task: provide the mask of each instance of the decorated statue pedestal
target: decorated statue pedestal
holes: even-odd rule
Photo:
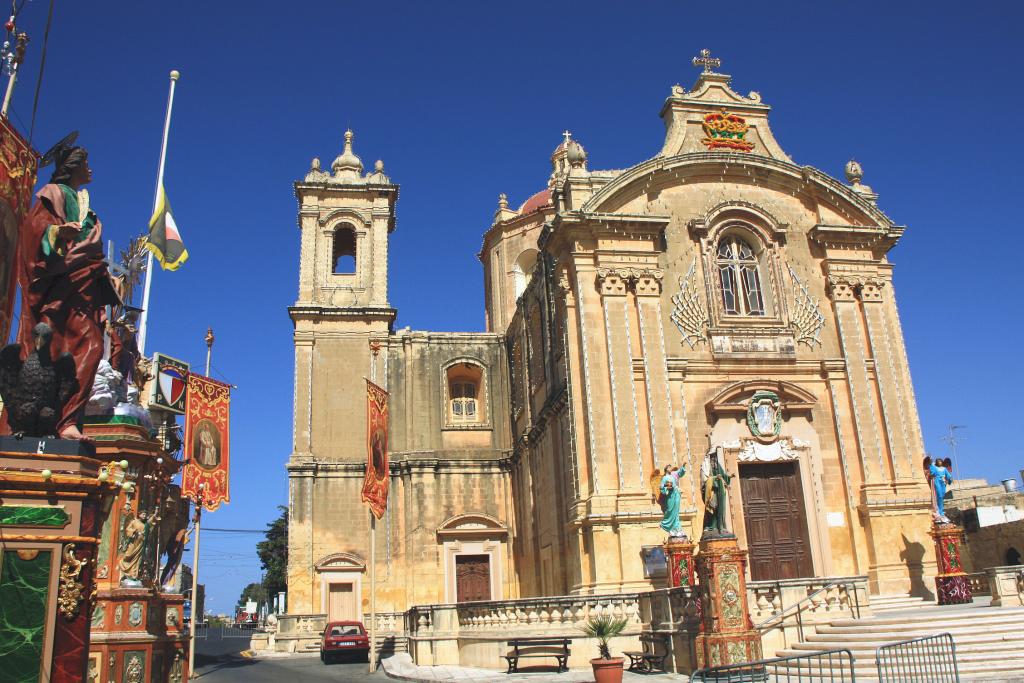
[[[19,438],[2,436],[0,440],[0,654],[0,680],[49,681],[56,683],[76,683],[83,682],[90,642],[89,617],[95,580],[93,566],[101,528],[118,490],[108,469],[89,445],[77,441],[34,437]]]
[[[160,572],[158,561],[159,550],[187,521],[187,509],[183,510],[176,487],[168,483],[181,464],[164,451],[158,441],[151,438],[147,428],[132,423],[86,424],[85,434],[94,440],[101,460],[128,461],[128,479],[134,486],[118,495],[104,526],[96,560],[97,596],[90,616],[92,635],[89,651],[89,674],[85,680],[106,683],[180,683],[187,680],[188,631],[184,622],[184,599],[178,582],[177,590],[171,591],[158,584]]]
[[[682,586],[695,586],[695,575],[694,552],[695,544],[686,539],[680,538],[671,538],[664,543],[664,549],[668,570],[669,587],[674,588]]]
[[[939,572],[935,579],[938,604],[944,605],[970,603],[973,597],[967,574],[963,570],[960,551],[964,535],[963,529],[956,524],[935,522],[930,534],[934,540],[937,564]]]
[[[696,559],[703,612],[699,632],[696,638],[697,663],[699,668],[720,666],[757,660],[761,658],[761,637],[759,632],[753,629],[749,614],[745,581],[746,551],[740,549],[736,537],[723,535],[718,537],[702,538],[699,544],[700,552]]]

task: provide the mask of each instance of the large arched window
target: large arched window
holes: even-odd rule
[[[350,226],[342,226],[334,231],[332,254],[333,274],[352,274],[356,272],[356,233]]]
[[[758,255],[747,241],[734,234],[727,234],[719,240],[716,256],[724,312],[729,315],[754,316],[765,316],[765,307],[760,265]]]

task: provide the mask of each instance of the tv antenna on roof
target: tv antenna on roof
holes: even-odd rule
[[[951,425],[947,426],[947,434],[941,437],[941,440],[948,444],[951,448],[953,465],[954,472],[958,472],[955,476],[960,477],[964,476],[959,472],[958,453],[958,444],[965,438],[957,435],[956,430],[966,429],[966,425]]]

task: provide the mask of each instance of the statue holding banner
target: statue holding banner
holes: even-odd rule
[[[729,531],[727,521],[728,511],[727,488],[731,481],[732,476],[725,472],[720,461],[718,448],[712,448],[706,455],[701,468],[701,484],[703,501],[705,506],[702,538],[720,538],[734,536]]]
[[[37,193],[35,202],[21,226],[18,270],[22,291],[18,338],[24,356],[33,348],[33,331],[39,322],[47,323],[52,332],[51,350],[55,361],[63,353],[69,353],[75,363],[77,387],[63,407],[56,429],[58,436],[69,439],[84,439],[77,425],[91,393],[94,379],[104,352],[105,306],[119,303],[104,260],[101,223],[91,207],[88,193],[82,188],[93,179],[85,148],[70,146],[72,140],[66,139],[42,158],[43,167],[51,158],[57,165],[50,182]]]

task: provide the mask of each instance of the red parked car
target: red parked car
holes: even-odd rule
[[[369,639],[361,622],[355,621],[334,621],[327,624],[322,639],[320,651],[321,660],[326,663],[344,656],[358,657],[364,661],[368,661],[369,651]]]

